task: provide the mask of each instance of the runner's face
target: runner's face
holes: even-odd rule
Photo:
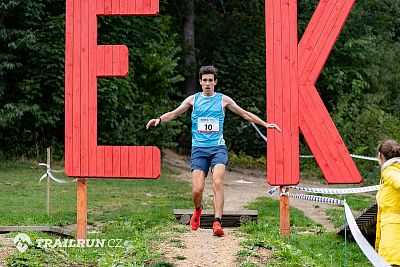
[[[200,78],[200,83],[202,87],[203,94],[208,95],[213,95],[214,93],[214,88],[217,83],[217,80],[214,79],[214,74],[203,74],[201,80]]]

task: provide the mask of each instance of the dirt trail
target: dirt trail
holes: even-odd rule
[[[160,244],[160,249],[165,252],[165,257],[171,262],[177,266],[238,266],[236,255],[243,247],[240,246],[241,239],[235,229],[226,229],[226,235],[222,238],[212,237],[212,229],[200,229],[197,231],[193,231],[181,233],[179,237]],[[224,210],[236,210],[245,209],[246,205],[256,200],[256,198],[267,195],[266,193],[270,187],[266,182],[265,171],[249,169],[237,169],[227,168],[224,180],[225,201]],[[332,206],[321,204],[313,204],[305,201],[290,199],[290,205],[303,211],[305,215],[321,225],[328,230],[334,230],[334,227],[327,217],[324,211],[327,207],[332,208]],[[178,171],[180,174],[175,178],[186,181],[191,181],[189,166],[189,157],[180,155],[170,150],[164,151],[163,164]],[[211,202],[213,195],[211,177],[207,177],[203,200],[205,202]],[[255,263],[266,263],[271,256],[271,252],[267,250],[259,252],[260,257],[253,259]],[[324,186],[317,181],[300,182],[300,186],[315,187],[319,187]]]
[[[5,262],[5,258],[10,254],[16,252],[16,248],[13,242],[13,239],[5,236],[4,235],[0,235],[0,267],[6,266],[4,260]]]

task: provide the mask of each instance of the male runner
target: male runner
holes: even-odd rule
[[[210,168],[212,174],[214,195],[213,199],[214,213],[215,217],[213,225],[213,235],[218,236],[223,236],[224,232],[221,223],[224,203],[223,180],[228,159],[228,153],[223,136],[223,127],[226,108],[248,120],[268,128],[274,128],[278,131],[282,130],[275,124],[266,122],[255,115],[241,108],[229,97],[220,93],[215,92],[215,87],[217,83],[218,70],[212,66],[202,66],[199,71],[199,81],[203,91],[190,96],[185,99],[178,108],[170,112],[168,112],[155,119],[151,119],[146,126],[147,130],[150,126],[156,126],[162,123],[175,119],[178,115],[182,114],[192,107],[193,108],[191,116],[192,122],[192,148],[190,164],[190,168],[192,175],[192,198],[195,208],[190,223],[192,229],[197,230],[200,225],[200,217],[203,208],[201,204],[205,183],[205,179]]]

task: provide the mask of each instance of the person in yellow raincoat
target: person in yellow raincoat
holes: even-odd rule
[[[394,140],[385,140],[380,143],[378,147],[378,161],[381,167],[381,187],[378,192],[376,198],[378,207],[375,248],[378,252],[387,262],[393,266],[400,266],[400,145]]]

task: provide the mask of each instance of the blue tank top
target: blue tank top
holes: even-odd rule
[[[204,96],[200,93],[196,93],[194,96],[194,102],[193,109],[191,117],[192,121],[192,147],[209,147],[214,146],[225,145],[225,141],[223,137],[223,129],[224,119],[225,113],[222,104],[223,93],[216,93],[212,96]]]

